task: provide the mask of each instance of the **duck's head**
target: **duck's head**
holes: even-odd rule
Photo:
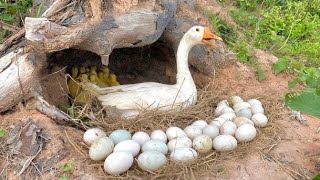
[[[217,40],[222,40],[221,38],[210,31],[208,27],[197,26],[193,26],[193,27],[189,29],[185,35],[191,43],[195,45],[198,44],[204,44],[213,47],[217,47],[210,41],[214,39]]]

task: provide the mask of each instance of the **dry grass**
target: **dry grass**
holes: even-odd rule
[[[277,98],[264,105],[265,109],[270,122],[267,127],[259,129],[257,138],[253,142],[239,144],[235,151],[224,153],[218,153],[213,150],[207,154],[201,154],[197,160],[187,165],[176,164],[170,161],[166,166],[155,172],[147,172],[140,169],[136,161],[131,169],[120,176],[111,176],[103,172],[103,162],[91,165],[98,168],[99,176],[105,179],[189,179],[197,179],[202,175],[209,175],[214,178],[224,171],[219,164],[224,160],[239,160],[251,152],[256,151],[261,152],[261,158],[266,158],[265,156],[271,149],[277,145],[280,140],[281,130],[275,123],[276,119],[282,118],[280,114],[284,112],[280,104],[281,99]],[[178,126],[182,129],[198,119],[203,119],[209,122],[214,118],[213,113],[216,103],[220,101],[219,94],[216,93],[215,88],[209,85],[198,92],[198,103],[192,107],[179,112],[171,112],[151,111],[142,113],[136,120],[116,120],[106,117],[98,103],[93,102],[93,103],[85,105],[80,114],[81,116],[92,117],[96,119],[90,122],[90,126],[97,126],[102,128],[109,134],[116,129],[123,128],[128,130],[132,133],[139,131],[143,131],[149,133],[156,129],[166,130],[169,126]]]

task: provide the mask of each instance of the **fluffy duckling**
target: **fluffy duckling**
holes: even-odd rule
[[[111,87],[112,86],[117,86],[121,84],[118,82],[115,74],[111,73],[109,79]]]
[[[69,78],[67,83],[69,92],[71,97],[74,99],[80,92],[81,88],[77,82],[76,81],[79,71],[77,67],[72,67],[71,73],[71,77],[73,78]]]
[[[90,72],[90,77],[89,75],[90,82],[91,82],[101,87],[109,87],[107,86],[109,85],[104,82],[98,77],[96,72]]]
[[[87,103],[90,97],[90,96],[89,92],[81,88],[79,92],[74,99],[74,101],[76,104],[80,104],[82,105]],[[80,74],[77,79],[80,83],[86,83],[90,82],[89,79],[88,75],[86,74]]]
[[[103,78],[100,80],[103,80],[106,84],[110,85],[109,79],[110,71],[108,67],[104,66],[101,68],[101,70],[103,74]]]
[[[85,74],[86,72],[86,68],[82,66],[80,66],[79,69],[79,74]]]

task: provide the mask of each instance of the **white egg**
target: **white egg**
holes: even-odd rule
[[[237,103],[234,105],[233,106],[234,111],[236,112],[242,109],[249,108],[252,106],[248,103],[246,102],[240,102],[242,103]]]
[[[216,137],[213,141],[213,148],[217,151],[230,151],[234,150],[237,146],[237,141],[233,136],[229,135],[220,135]]]
[[[222,127],[220,126],[228,120],[225,119],[220,117],[216,117],[218,118],[212,119],[214,120],[209,123],[212,125],[216,125],[214,126]]]
[[[126,140],[130,140],[131,139],[131,135],[129,131],[123,129],[120,129],[113,131],[109,136],[113,141],[115,145],[122,141]]]
[[[252,114],[256,114],[260,113],[264,114],[264,108],[262,106],[258,105],[254,104],[256,105],[251,105],[251,108],[250,108],[252,112]]]
[[[220,128],[220,134],[227,135],[234,135],[237,128],[236,124],[231,121],[228,121],[223,124],[222,125]]]
[[[171,160],[175,162],[184,163],[190,162],[196,159],[197,159],[198,155],[196,151],[192,148],[184,147],[180,147],[182,148],[177,148],[172,151],[170,155]]]
[[[228,104],[234,105],[238,103],[244,102],[243,101],[243,99],[239,96],[232,96],[230,97],[228,102],[230,103]]]
[[[134,140],[140,144],[141,145],[143,145],[146,141],[150,140],[150,138],[148,134],[144,132],[140,131],[138,132],[137,132],[132,136],[132,140]]]
[[[201,134],[203,135],[200,135],[194,138],[193,143],[193,150],[194,148],[197,152],[201,153],[205,153],[209,152],[212,148],[213,144],[212,144],[213,142],[211,138],[207,135]]]
[[[251,119],[255,125],[255,126],[260,127],[265,127],[267,125],[268,121],[268,119],[264,114],[258,113],[259,114],[254,114]]]
[[[170,127],[166,130],[166,134],[168,139],[169,140],[179,137],[187,136],[186,134],[181,128],[177,127]]]
[[[252,113],[250,109],[249,108],[246,108],[242,109],[238,111],[236,111],[236,116],[241,117],[245,117],[251,119],[252,115]]]
[[[219,105],[221,106],[218,105],[215,110],[214,113],[215,116],[219,116],[223,113],[221,112],[222,110],[223,109],[226,107],[230,107],[225,105]]]
[[[127,171],[133,164],[133,157],[131,153],[127,152],[114,152],[107,157],[104,163],[104,169],[106,173],[113,175],[119,175]]]
[[[145,151],[139,155],[138,160],[137,158],[138,165],[141,169],[149,171],[155,171],[159,169],[167,163],[167,160],[165,155],[157,151]]]
[[[112,139],[111,139],[107,137],[101,137],[92,143],[89,149],[89,155],[90,159],[95,160],[93,161],[98,161],[103,160],[112,152],[114,147],[114,143],[113,143]]]
[[[168,142],[168,148],[171,153],[175,148],[184,147],[192,147],[192,142],[189,138],[185,136],[186,137],[180,137],[173,139]]]
[[[168,151],[168,147],[163,141],[157,140],[150,140],[146,142],[142,145],[142,152],[151,151],[157,151],[165,155],[166,155]]]
[[[106,135],[106,134],[102,129],[98,128],[93,128],[89,129],[84,133],[83,138],[84,142],[88,145],[91,145],[93,142],[101,137],[105,137]]]
[[[237,114],[231,113],[226,113],[224,114],[223,114],[218,117],[223,118],[227,121],[230,121],[237,116],[235,115]]]
[[[252,140],[256,137],[256,130],[254,126],[249,124],[244,124],[240,126],[239,126],[235,133],[235,135],[236,139],[240,142],[248,142]]]
[[[262,104],[259,100],[255,99],[251,99],[247,101],[251,106],[256,105],[258,105],[262,106]]]
[[[113,152],[121,152],[126,151],[124,152],[129,152],[131,153],[133,157],[137,156],[140,150],[140,144],[137,142],[133,140],[124,140],[126,141],[122,141],[117,144],[114,148]]]
[[[229,104],[227,100],[223,100],[221,101],[217,104],[217,108],[219,106],[229,106]]]
[[[249,124],[254,125],[254,123],[249,119],[245,117],[237,117],[232,120],[236,125],[238,127],[244,124]]]
[[[202,130],[207,124],[208,126],[208,123],[204,120],[199,120],[195,121],[192,125],[196,126],[200,129]]]
[[[219,135],[219,127],[215,125],[211,124],[207,125],[202,131],[202,133],[209,136],[209,137],[213,139],[214,138]]]
[[[221,112],[223,114],[227,113],[231,113],[235,114],[235,113],[233,109],[229,107],[226,107],[222,109]]]
[[[155,130],[151,133],[150,138],[152,140],[159,140],[165,143],[167,143],[167,136],[165,132],[161,130]]]
[[[200,130],[197,126],[191,125],[189,126],[187,126],[184,130],[184,131],[191,140],[195,138],[197,136],[202,134],[201,128]]]

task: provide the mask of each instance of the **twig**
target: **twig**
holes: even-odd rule
[[[20,30],[20,28],[13,25],[11,25],[2,21],[0,21],[0,27],[4,29],[15,33]]]
[[[20,176],[26,169],[31,163],[34,158],[38,156],[37,155],[41,152],[43,144],[44,143],[41,143],[39,149],[36,154],[28,158],[25,162],[21,170],[19,171],[18,176]]]

